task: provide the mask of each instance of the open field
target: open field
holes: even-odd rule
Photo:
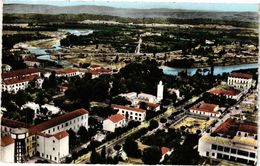
[[[186,132],[187,131],[191,133],[196,133],[197,129],[198,130],[202,131],[203,130],[213,122],[213,120],[205,120],[193,117],[189,117],[189,116],[185,118],[180,122],[177,125],[170,127],[176,129],[180,129],[182,125],[183,126],[187,127],[186,128]]]

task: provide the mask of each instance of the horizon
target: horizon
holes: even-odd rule
[[[117,8],[130,9],[170,9],[191,10],[209,11],[230,12],[258,12],[258,5],[256,4],[250,4],[228,3],[201,3],[187,2],[183,3],[175,2],[149,2],[145,1],[141,2],[129,2],[123,1],[119,2],[111,1],[113,2],[105,1],[60,1],[55,0],[53,1],[49,0],[45,1],[33,0],[32,1],[26,0],[5,0],[3,5],[14,4],[35,5],[47,5],[64,7],[69,6],[67,7],[76,6],[101,6]]]

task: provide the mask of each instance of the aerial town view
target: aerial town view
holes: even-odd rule
[[[258,107],[257,103],[258,87],[259,4],[190,3],[154,2],[75,1],[5,0],[3,6],[2,45],[1,84],[1,144],[0,163],[98,164],[177,165],[257,165],[258,151],[257,137]]]

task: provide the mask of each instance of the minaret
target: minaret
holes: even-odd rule
[[[164,85],[163,86],[162,82],[161,80],[157,86],[157,99],[159,102],[163,99],[163,95]]]

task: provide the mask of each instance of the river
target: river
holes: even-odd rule
[[[216,75],[226,73],[232,72],[233,70],[248,69],[258,68],[258,64],[256,63],[252,63],[254,64],[242,64],[238,65],[224,66],[215,66],[214,69],[214,75]],[[199,68],[175,68],[166,66],[162,66],[159,68],[163,69],[163,73],[167,75],[178,75],[179,72],[187,70],[188,75],[194,75]],[[206,68],[210,70],[210,67],[205,67],[200,69],[204,69]]]

